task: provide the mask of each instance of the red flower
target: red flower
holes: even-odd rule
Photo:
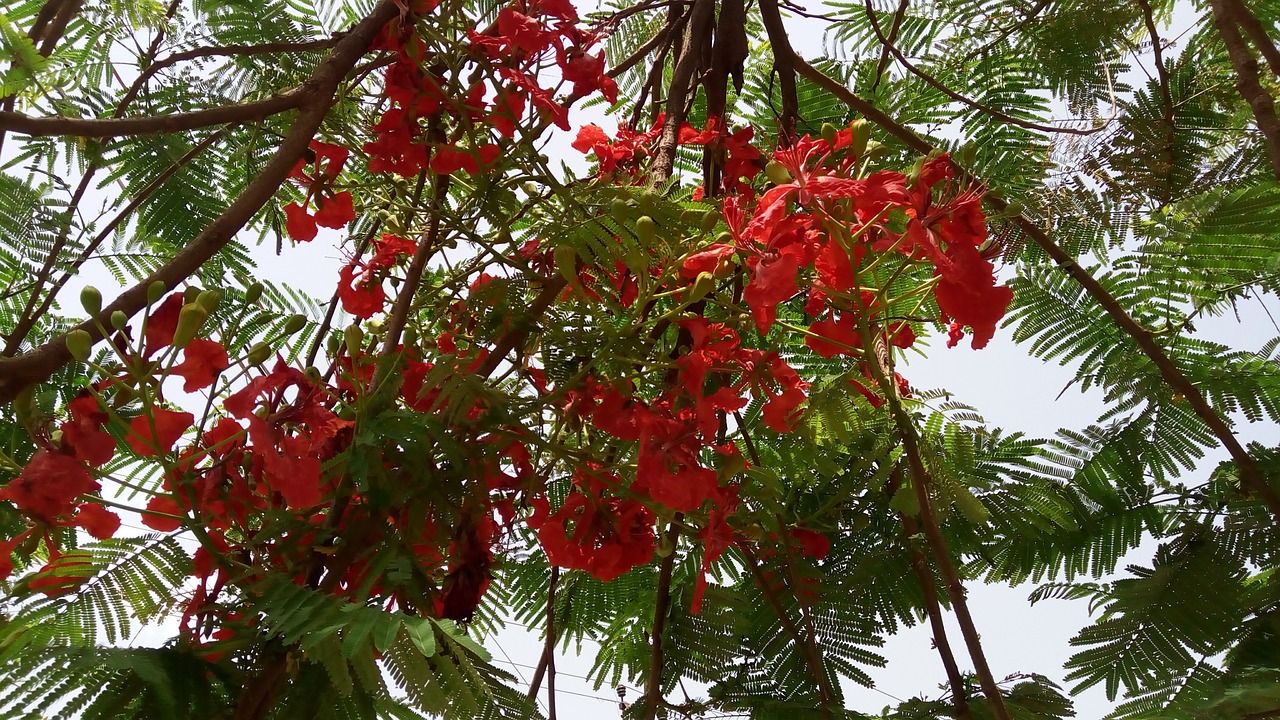
[[[309,242],[317,236],[318,230],[316,218],[310,215],[304,207],[296,202],[292,202],[284,207],[286,218],[286,232],[294,240],[300,242]]]
[[[142,513],[141,518],[143,524],[150,528],[159,532],[170,532],[178,530],[182,524],[183,511],[174,499],[168,495],[160,495],[151,498],[148,502],[147,507],[148,513]],[[151,513],[162,513],[162,515]]]
[[[355,261],[340,269],[340,281],[338,293],[344,310],[357,317],[367,319],[383,309],[386,302],[386,296],[380,280],[365,278],[357,280],[356,274],[357,270]]]
[[[767,334],[776,319],[777,305],[793,296],[797,291],[796,276],[799,265],[794,255],[783,254],[764,257],[756,264],[751,281],[744,289],[743,298],[749,307],[761,334]]]
[[[487,143],[474,150],[464,149],[449,145],[442,145],[437,147],[431,161],[430,166],[432,171],[442,175],[451,174],[460,170],[464,170],[472,175],[480,172],[482,168],[492,165],[500,154],[500,147],[492,143]]]
[[[537,54],[548,47],[551,34],[545,32],[540,24],[534,19],[509,6],[499,12],[497,20],[498,31],[509,44],[531,54]]]
[[[593,490],[590,495],[575,490],[567,496],[563,506],[552,515],[546,498],[538,497],[530,501],[536,512],[528,519],[529,526],[537,530],[539,541],[550,563],[562,567],[585,570],[603,582],[616,579],[633,568],[651,561],[655,550],[654,515],[646,508],[633,499],[601,497]]]
[[[830,553],[830,540],[824,535],[815,531],[803,528],[791,528],[790,533],[793,538],[799,541],[801,545],[800,552],[802,556],[811,557],[817,560],[823,559]]]
[[[0,490],[0,500],[10,500],[19,510],[48,521],[58,516],[69,515],[75,507],[79,496],[99,490],[100,484],[93,479],[85,465],[71,456],[42,448],[35,453],[19,475]]]
[[[93,502],[85,502],[78,505],[78,511],[72,521],[72,525],[83,528],[92,536],[100,540],[113,537],[120,527],[121,522],[118,516],[101,505]]]
[[[142,457],[150,457],[166,453],[172,450],[173,446],[186,430],[190,428],[194,422],[194,417],[191,413],[183,411],[173,411],[160,408],[154,408],[151,419],[144,415],[136,416],[130,423],[130,431],[126,439],[131,448]]]
[[[229,367],[229,359],[226,350],[219,343],[209,340],[197,338],[192,340],[184,350],[184,361],[171,369],[171,374],[185,378],[183,390],[189,393],[211,386],[221,371]]]
[[[765,425],[778,432],[783,433],[790,432],[798,422],[802,412],[799,407],[807,398],[806,394],[803,389],[796,387],[785,389],[777,396],[770,395],[768,401],[762,409],[762,419]]]
[[[730,245],[718,243],[688,257],[681,266],[681,277],[687,280],[695,280],[701,272],[716,273],[718,268],[736,252],[736,248]]]
[[[737,534],[727,521],[738,505],[737,486],[718,489],[713,499],[712,508],[708,514],[708,521],[698,536],[704,547],[701,567],[696,582],[690,610],[691,614],[700,614],[703,597],[707,586],[706,575],[710,570],[713,563],[722,555],[724,551],[735,544]]]
[[[68,405],[73,419],[61,425],[63,447],[72,450],[76,458],[96,467],[105,464],[113,457],[117,442],[110,434],[102,430],[109,418],[108,414],[101,411],[97,399],[85,391]]]
[[[992,264],[983,259],[975,246],[966,242],[954,242],[947,246],[945,263],[939,265],[936,272],[941,279],[935,287],[935,296],[942,314],[958,323],[969,326],[973,330],[972,349],[984,348],[994,334],[997,323],[1002,319],[1013,297],[1013,292],[1008,286],[996,286]],[[947,345],[954,348],[959,338],[953,336]]]
[[[342,191],[327,199],[320,197],[316,197],[317,211],[314,216],[314,223],[320,226],[333,229],[342,229],[356,217],[353,205],[353,199],[350,191]]]
[[[172,344],[173,338],[184,301],[182,293],[172,293],[159,306],[154,308],[147,317],[144,336],[145,354],[148,358],[156,352]]]
[[[806,336],[805,343],[823,358],[829,358],[839,355],[856,355],[862,344],[855,327],[856,316],[850,312],[844,312],[840,321],[828,319],[812,323],[809,328],[811,335]]]

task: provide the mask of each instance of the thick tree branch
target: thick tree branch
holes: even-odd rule
[[[654,614],[651,637],[650,663],[645,685],[645,720],[654,720],[662,703],[662,678],[664,667],[664,650],[662,646],[670,603],[670,588],[676,554],[674,546],[678,543],[679,530],[678,523],[682,517],[678,514],[668,526],[668,535],[673,547],[672,552],[662,559],[659,570],[658,583],[655,599]]]
[[[790,43],[776,0],[760,0],[760,12],[771,46],[782,49],[774,51],[774,68],[778,75],[783,104],[782,113],[779,119],[780,145],[789,146],[795,139],[799,108],[796,78],[795,58],[797,57]]]
[[[929,620],[933,636],[933,643],[943,664],[952,692],[952,700],[958,720],[973,720],[969,707],[965,683],[948,639],[933,575],[924,556],[911,539],[921,532],[914,518],[902,514],[900,519],[904,535],[904,541],[911,558],[912,569],[921,585],[924,597],[926,614]],[[900,472],[895,468],[893,472],[898,476],[896,485],[901,486]]]
[[[1254,14],[1242,0],[1228,0],[1234,16],[1266,61],[1273,74],[1280,78],[1280,51],[1268,35],[1265,28]]]
[[[1135,321],[1120,302],[1095,278],[1033,221],[1023,215],[1017,215],[1012,220],[1028,236],[1099,304],[1115,324],[1135,341],[1142,353],[1150,359],[1170,388],[1182,396],[1228,451],[1238,468],[1243,482],[1268,508],[1275,517],[1280,519],[1280,495],[1266,480],[1256,463],[1237,439],[1227,422],[1208,402],[1197,386],[1185,376],[1148,330]],[[823,88],[916,152],[927,154],[935,149],[929,142],[856,95],[842,83],[828,76],[802,60],[797,59],[796,63],[799,73]],[[1009,207],[1007,202],[989,195],[984,199],[996,212],[1006,212]],[[953,161],[953,166],[961,177],[977,179]]]
[[[675,61],[666,101],[664,125],[657,144],[650,182],[659,186],[669,178],[673,170],[680,128],[686,117],[687,100],[691,90],[696,88],[692,81],[698,67],[699,55],[694,49],[708,31],[711,22],[714,18],[715,0],[696,0],[687,26],[680,52]]]
[[[90,119],[54,117],[34,117],[15,112],[0,111],[0,131],[11,131],[33,136],[115,137],[183,131],[224,124],[252,122],[299,107],[315,98],[315,88],[305,86],[290,89],[269,98],[246,103],[166,115],[126,118]]]
[[[1264,138],[1274,174],[1280,180],[1280,120],[1276,115],[1274,99],[1260,84],[1258,64],[1239,31],[1237,16],[1228,0],[1210,0],[1216,28],[1225,45],[1230,59],[1237,75],[1236,88],[1250,106],[1258,127]]]
[[[871,27],[876,36],[893,57],[910,72],[952,99],[1004,122],[1023,128],[1049,133],[1088,135],[1098,132],[1101,128],[1079,129],[1040,124],[1015,117],[979,102],[951,89],[928,73],[920,69],[906,58],[891,38],[885,35],[879,23],[871,0],[864,0],[866,14]]]
[[[365,52],[383,26],[400,12],[396,0],[384,0],[340,42],[299,92],[301,111],[276,151],[257,176],[224,212],[172,259],[150,276],[122,293],[95,318],[90,318],[76,327],[89,333],[95,342],[103,338],[99,326],[110,327],[110,317],[117,309],[130,317],[146,306],[148,289],[155,281],[173,289],[194,273],[229,242],[275,194],[306,149],[327,113],[339,84]],[[46,379],[72,359],[63,333],[31,352],[16,357],[0,359],[0,403],[10,402],[23,388]]]

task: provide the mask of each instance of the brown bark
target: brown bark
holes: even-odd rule
[[[1258,65],[1240,31],[1237,13],[1229,0],[1209,0],[1216,28],[1225,45],[1230,59],[1237,75],[1236,88],[1249,105],[1254,115],[1259,130],[1263,135],[1274,174],[1280,180],[1280,120],[1276,115],[1274,99],[1261,85]]]

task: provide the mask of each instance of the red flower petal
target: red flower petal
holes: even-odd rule
[[[178,530],[182,524],[180,518],[183,514],[182,510],[170,496],[164,495],[151,498],[147,505],[147,510],[151,512],[141,514],[142,523],[148,527],[159,532],[170,532]],[[166,515],[172,515],[178,517],[167,517],[149,513],[162,513]]]
[[[212,385],[219,373],[229,367],[229,359],[225,348],[217,342],[198,338],[192,340],[184,350],[184,361],[171,369],[171,374],[185,378],[184,391],[189,393]]]
[[[313,240],[318,233],[316,219],[307,213],[306,209],[294,201],[284,207],[286,218],[286,232],[294,240],[300,242],[307,242]]]
[[[130,432],[126,439],[131,448],[141,456],[148,457],[170,452],[178,439],[194,422],[194,416],[190,413],[157,408],[153,410],[154,430],[150,419],[145,415],[136,416],[130,423]]]
[[[334,195],[330,198],[317,198],[317,211],[314,217],[314,222],[320,226],[333,229],[342,229],[356,217],[353,205],[352,194],[347,190]]]
[[[72,524],[86,530],[89,534],[98,539],[105,539],[113,537],[120,527],[121,522],[119,516],[97,503],[87,502],[79,505],[77,513],[73,519]]]
[[[153,308],[146,320],[144,339],[147,357],[172,344],[173,338],[184,301],[182,293],[172,293],[157,307]]]

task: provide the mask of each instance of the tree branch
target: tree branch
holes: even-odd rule
[[[876,66],[872,88],[873,93],[878,86],[888,68],[891,59],[890,48],[896,41],[909,4],[909,0],[901,0],[894,14],[888,35],[888,42],[882,45],[882,51]]]
[[[291,43],[272,43],[253,45],[234,45],[201,47],[170,55],[149,65],[140,75],[134,84],[132,91],[133,96],[145,85],[147,81],[162,70],[182,62],[208,57],[223,56],[249,56],[276,53],[293,53],[332,48],[344,37],[345,33],[339,33],[327,38],[307,42]]]
[[[952,701],[955,707],[958,720],[973,720],[968,704],[965,682],[957,663],[948,639],[933,575],[922,553],[913,543],[911,538],[920,533],[919,526],[914,519],[904,514],[900,518],[904,536],[904,542],[909,552],[913,571],[921,585],[924,596],[926,614],[929,620],[933,636],[933,643],[943,664],[952,692]],[[898,476],[897,483],[901,487],[900,472],[896,467],[892,472]]]
[[[1170,388],[1182,395],[1231,455],[1239,470],[1243,483],[1258,496],[1276,518],[1280,520],[1280,495],[1265,479],[1256,463],[1236,438],[1227,422],[1208,402],[1197,386],[1184,375],[1148,330],[1134,320],[1119,301],[1096,279],[1034,222],[1023,215],[1017,215],[1012,220],[1028,236],[1099,304],[1115,324],[1135,341],[1142,353],[1150,359]],[[927,154],[935,149],[929,142],[856,95],[842,83],[828,76],[801,59],[795,62],[800,75],[808,78],[916,152]],[[1003,200],[987,194],[985,202],[998,212],[1006,212],[1010,206]],[[981,181],[953,161],[953,167],[960,176]]]
[[[1273,74],[1280,78],[1280,52],[1267,34],[1266,30],[1258,19],[1241,0],[1228,0],[1236,20],[1245,31],[1266,61]]]
[[[400,12],[396,0],[382,0],[372,13],[351,30],[298,93],[301,111],[277,149],[258,175],[225,211],[173,258],[146,279],[125,291],[96,317],[87,320],[74,328],[88,332],[95,342],[103,338],[98,326],[109,327],[111,315],[118,310],[130,317],[147,305],[148,287],[159,281],[173,289],[195,272],[229,242],[275,194],[307,147],[328,111],[340,82],[365,52],[383,26]],[[0,403],[10,402],[23,388],[46,379],[72,359],[63,333],[33,351],[16,357],[0,359]]]
[[[1144,20],[1153,45],[1153,59],[1155,63],[1162,108],[1162,120],[1165,132],[1165,144],[1160,150],[1162,163],[1168,168],[1170,181],[1174,164],[1175,126],[1175,112],[1168,71],[1163,60],[1163,43],[1158,32],[1152,8],[1148,0],[1136,0],[1143,11]],[[1161,200],[1164,205],[1169,202],[1171,189],[1167,183]]]
[[[297,108],[315,98],[315,89],[304,86],[290,89],[262,100],[195,111],[165,115],[127,118],[90,119],[55,117],[34,117],[15,112],[0,111],[0,132],[12,131],[35,137],[64,136],[102,138],[185,131],[217,125],[250,122]]]
[[[705,35],[714,16],[715,0],[696,0],[691,12],[691,16],[686,28],[681,51],[674,64],[666,102],[664,125],[655,152],[655,157],[651,174],[651,181],[655,186],[664,183],[673,172],[680,128],[686,116],[686,101],[690,92],[693,78],[698,66],[699,56],[694,50],[698,41]]]
[[[796,80],[795,53],[790,43],[776,0],[760,0],[760,12],[771,46],[783,51],[774,50],[774,67],[778,74],[783,106],[781,115],[779,119],[780,143],[789,146],[795,139],[799,108]]]
[[[662,644],[670,602],[670,587],[676,555],[674,547],[678,540],[679,530],[677,524],[682,517],[678,513],[668,527],[668,534],[673,546],[672,552],[663,558],[660,565],[651,637],[650,663],[645,685],[646,710],[644,716],[646,720],[655,720],[658,710],[662,703],[662,678],[664,663],[664,653]]]
[[[1263,134],[1274,174],[1280,180],[1280,121],[1277,117],[1273,98],[1260,84],[1258,65],[1237,27],[1237,17],[1227,0],[1210,0],[1216,28],[1225,45],[1237,76],[1236,88],[1252,109],[1259,130]]]
[[[953,90],[909,61],[896,46],[893,40],[885,35],[878,21],[871,0],[864,0],[865,11],[871,27],[876,36],[893,57],[910,72],[923,80],[928,84],[954,100],[981,112],[1018,127],[1049,133],[1089,135],[1097,132],[1103,128],[1079,129],[1046,125],[1024,120],[1013,116],[969,98]]]

